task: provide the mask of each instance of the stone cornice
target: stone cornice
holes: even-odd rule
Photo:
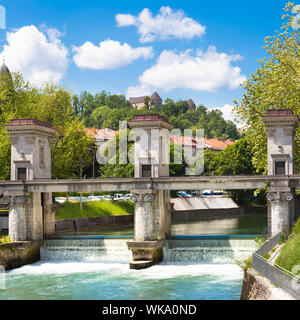
[[[49,138],[54,136],[56,132],[56,130],[52,128],[38,125],[34,124],[25,124],[23,125],[5,125],[4,127],[7,131],[11,137],[22,134],[23,135],[36,135]]]

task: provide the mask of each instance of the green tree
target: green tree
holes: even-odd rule
[[[93,158],[93,154],[95,150],[95,143],[94,139],[88,136],[85,132],[83,124],[77,118],[67,123],[66,123],[64,127],[58,128],[58,133],[55,140],[52,145],[51,151],[52,159],[52,178],[74,178],[78,177],[83,178],[83,171],[92,164]]]
[[[300,115],[300,60],[299,31],[292,28],[292,24],[293,14],[291,13],[294,3],[288,3],[284,9],[286,13],[283,17],[284,21],[281,31],[276,31],[275,35],[265,39],[266,44],[265,47],[267,57],[260,61],[260,68],[257,69],[246,82],[244,86],[245,92],[240,102],[235,101],[235,110],[239,118],[246,123],[245,133],[247,136],[253,152],[253,163],[257,172],[266,173],[267,169],[267,143],[265,127],[262,121],[261,116],[269,109],[292,109],[294,113]],[[300,128],[298,128],[296,134],[296,145],[295,149],[296,155],[296,169],[299,173],[300,167]]]
[[[10,175],[10,141],[3,125],[8,124],[11,119],[22,118],[33,118],[51,123],[53,127],[57,129],[57,134],[54,138],[53,153],[52,151],[53,161],[53,176],[60,178],[79,176],[78,166],[74,168],[70,167],[78,160],[79,149],[82,148],[81,155],[83,153],[81,168],[84,168],[91,164],[90,153],[83,154],[91,146],[91,139],[87,137],[83,129],[83,126],[76,115],[71,102],[71,96],[69,92],[60,87],[45,84],[42,88],[32,87],[29,83],[24,81],[21,74],[15,73],[9,75],[1,75],[0,80],[0,162],[0,179],[9,179]]]

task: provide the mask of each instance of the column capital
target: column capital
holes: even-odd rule
[[[293,197],[292,193],[288,192],[270,192],[268,193],[267,193],[266,197],[268,201],[290,201],[294,198]]]
[[[27,202],[28,197],[24,196],[6,196],[1,198],[0,199],[0,204],[6,205],[13,204],[23,204]]]
[[[156,200],[156,198],[155,194],[147,193],[149,194],[132,194],[131,199],[132,201],[136,203],[137,201],[138,203],[145,202],[152,202]]]

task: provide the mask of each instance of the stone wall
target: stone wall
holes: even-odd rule
[[[219,219],[235,217],[240,216],[244,214],[266,214],[268,208],[262,207],[240,207],[236,208],[231,208],[209,209],[194,210],[182,211],[172,211],[172,223],[182,222],[203,221],[201,220]]]
[[[244,272],[244,277],[241,295],[241,300],[295,300],[294,298],[281,289],[274,286],[269,280],[264,277],[257,274],[254,269],[251,268]]]
[[[71,219],[55,220],[55,229],[56,233],[69,232],[74,232],[82,230],[88,227],[100,226],[113,225],[133,225],[134,221],[134,215],[116,215],[112,216],[104,216],[85,218],[77,218]]]
[[[0,265],[4,267],[6,270],[16,268],[28,264],[36,262],[40,260],[40,248],[44,241],[25,241],[23,242],[16,242],[1,244],[0,247]]]

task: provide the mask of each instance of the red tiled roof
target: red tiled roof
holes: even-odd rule
[[[85,130],[86,134],[93,137],[97,139],[105,140],[109,140],[119,133],[118,131],[112,130],[108,128],[97,129],[95,128],[85,128]]]
[[[119,133],[119,131],[108,129],[110,128],[95,129],[97,128],[85,128],[86,134],[97,139],[104,141],[109,140]],[[204,148],[208,148],[214,150],[218,150],[220,151],[225,149],[229,145],[235,144],[234,142],[226,140],[206,138],[204,138]],[[172,135],[170,138],[170,142],[176,144],[186,145],[190,145],[193,147],[197,147],[197,138],[193,137],[187,137],[182,136]],[[137,119],[135,120],[145,120],[144,117],[146,116],[151,118],[147,120],[154,120],[150,117],[157,116],[162,117],[158,115],[154,114],[150,115],[136,115]],[[201,142],[199,140],[198,144],[199,146]],[[143,117],[143,119],[139,119],[139,117]],[[163,116],[164,120],[166,120]]]
[[[217,150],[223,150],[229,145],[231,145],[235,143],[231,141],[218,139],[204,138],[204,140],[206,147]]]
[[[229,145],[235,144],[234,143],[234,142],[226,140],[216,139],[204,138],[204,147],[207,148],[215,150],[223,150]],[[194,147],[198,146],[197,145],[197,138],[193,137],[193,138],[188,137],[176,136],[170,136],[170,142],[172,143],[186,145],[191,145]]]

